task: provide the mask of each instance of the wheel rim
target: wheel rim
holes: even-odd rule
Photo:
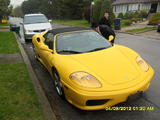
[[[54,72],[55,80],[54,81],[57,93],[58,93],[61,97],[63,93],[62,90],[62,85],[59,79],[59,76],[55,73]]]

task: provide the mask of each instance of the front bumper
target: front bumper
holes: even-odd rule
[[[135,86],[130,88],[117,91],[113,91],[99,92],[92,92],[80,90],[77,90],[73,88],[68,86],[67,84],[63,83],[63,86],[67,101],[77,107],[83,110],[96,110],[105,109],[105,108],[113,106],[119,103],[127,101],[128,97],[131,95],[136,93],[140,91],[144,92],[145,91],[149,88],[150,82],[154,74],[154,70],[153,72],[151,69],[150,74],[149,74],[144,78],[143,82],[140,83]],[[98,101],[101,104],[97,104]],[[90,102],[91,104],[88,104]],[[93,104],[92,106],[92,102]]]
[[[27,39],[32,39],[32,37],[36,34],[44,32],[46,32],[50,29],[46,30],[48,29],[44,29],[43,31],[41,30],[37,30],[37,32],[24,32],[24,38]],[[35,29],[35,31],[36,31],[36,30]]]
[[[27,39],[32,39],[32,37],[37,33],[33,34],[34,33],[30,34],[24,34],[24,38]]]

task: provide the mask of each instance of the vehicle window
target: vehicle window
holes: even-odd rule
[[[84,31],[86,32],[82,31],[84,32],[79,32],[71,33],[61,34],[57,36],[56,45],[56,51],[60,54],[74,54],[90,52],[100,50],[105,49],[112,46],[110,42],[109,42],[104,38],[96,32],[94,31]]]
[[[53,49],[53,41],[54,37],[53,33],[48,33],[45,35],[45,39],[44,43],[51,49]]]
[[[24,24],[30,24],[43,23],[47,23],[48,21],[48,19],[43,15],[36,15],[32,16],[25,16],[24,19]]]

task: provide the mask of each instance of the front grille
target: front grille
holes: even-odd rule
[[[103,100],[88,100],[86,103],[87,106],[93,106],[106,104],[110,99],[105,99]]]
[[[32,32],[44,32],[46,30],[44,29],[40,30],[35,30]]]

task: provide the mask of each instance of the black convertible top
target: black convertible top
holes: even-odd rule
[[[84,27],[68,27],[64,28],[61,28],[53,29],[47,32],[53,33],[55,35],[60,33],[69,32],[75,31],[86,30],[92,30],[90,28]]]

